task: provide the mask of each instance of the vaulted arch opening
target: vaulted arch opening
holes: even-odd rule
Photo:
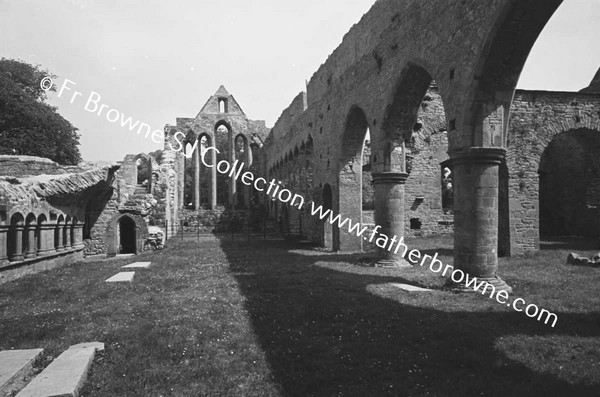
[[[541,157],[539,165],[539,197],[540,235],[544,237],[557,236],[582,236],[597,237],[600,233],[600,156],[600,132],[583,128],[562,133],[554,137],[545,149]]]
[[[342,141],[341,157],[339,161],[338,182],[338,211],[342,217],[351,219],[355,222],[362,223],[363,167],[363,159],[364,145],[369,129],[367,117],[362,109],[356,106],[351,108],[346,119]],[[363,246],[363,238],[335,227],[333,231],[333,249],[345,251],[361,251]]]
[[[25,220],[22,214],[16,213],[11,216],[9,230],[7,238],[7,255],[10,262],[14,262],[23,260],[24,258],[22,240],[23,240],[24,222]]]

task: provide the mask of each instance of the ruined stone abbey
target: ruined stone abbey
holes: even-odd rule
[[[600,236],[600,71],[589,87],[578,92],[527,91],[514,89],[533,43],[562,0],[471,0],[452,2],[445,0],[379,0],[347,34],[340,45],[310,79],[305,92],[299,93],[270,130],[263,121],[249,120],[236,100],[222,85],[193,118],[180,117],[166,126],[164,147],[161,155],[131,154],[118,164],[83,164],[77,167],[62,167],[42,158],[0,156],[0,278],[10,279],[26,272],[80,260],[85,256],[142,252],[148,226],[158,225],[172,237],[183,224],[217,231],[229,229],[234,218],[249,229],[260,219],[279,225],[280,229],[336,251],[359,251],[368,249],[363,239],[310,216],[308,212],[285,205],[202,164],[200,158],[209,146],[219,148],[208,156],[212,165],[222,160],[243,162],[245,169],[268,180],[276,179],[291,191],[365,225],[381,225],[381,232],[389,236],[454,234],[454,265],[500,289],[510,289],[498,275],[498,256],[522,255],[539,249],[541,235]],[[384,251],[381,260],[400,263],[399,255]],[[437,21],[423,27],[424,14]]]

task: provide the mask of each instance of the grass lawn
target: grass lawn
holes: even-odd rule
[[[564,266],[568,251],[556,244],[532,257],[500,259],[500,274],[515,289],[515,295],[559,315],[554,329],[478,294],[456,294],[443,289],[444,279],[425,269],[385,269],[360,266],[362,255],[327,253],[299,243],[267,241],[230,241],[225,238],[221,241],[170,240],[167,249],[133,258],[87,262],[31,276],[0,286],[0,349],[45,347],[46,357],[58,355],[70,345],[86,341],[103,341],[107,348],[96,360],[82,395],[107,396],[382,396],[600,396],[600,269]],[[137,271],[133,286],[107,285],[102,281],[116,273],[121,265],[141,260],[153,262],[153,269]],[[444,263],[451,263],[452,240],[447,238],[410,238],[409,246],[430,254],[438,251]],[[390,285],[401,281],[435,289],[431,293],[408,293]],[[38,363],[41,368],[49,362],[45,358]]]

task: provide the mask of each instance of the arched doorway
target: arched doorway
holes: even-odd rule
[[[600,233],[599,207],[600,203],[600,160],[598,156],[600,149],[600,132],[583,128],[557,135],[546,147],[541,157],[539,165],[539,224],[541,236],[582,236],[597,237]]]
[[[118,233],[119,239],[118,254],[133,254],[137,253],[136,244],[136,225],[133,219],[127,216],[124,216],[119,219],[118,224]]]

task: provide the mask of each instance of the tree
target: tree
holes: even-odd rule
[[[0,154],[19,155],[28,155],[48,158],[60,164],[69,165],[74,165],[81,161],[81,157],[79,149],[79,136],[75,127],[57,112],[55,108],[46,103],[46,92],[40,87],[40,83],[44,77],[55,77],[39,67],[15,60],[2,58],[0,62]],[[54,87],[50,90],[55,91]]]

